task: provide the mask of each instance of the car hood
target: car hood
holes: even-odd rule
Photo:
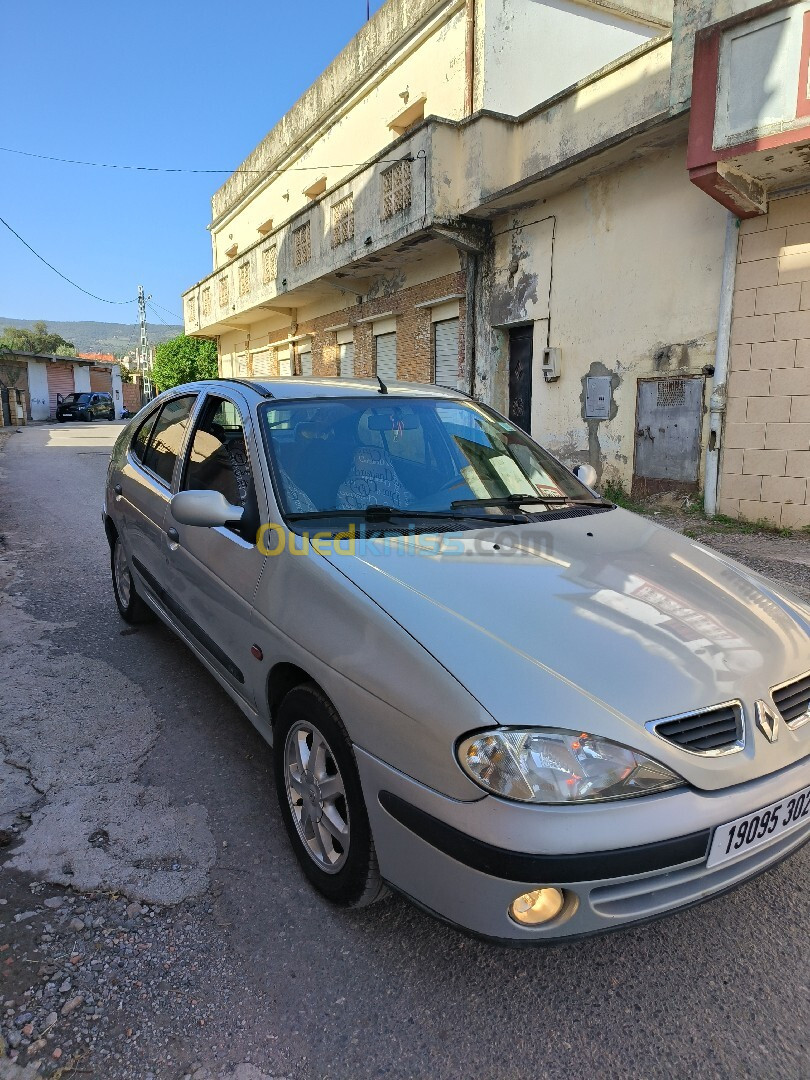
[[[644,518],[616,509],[606,512],[450,534],[397,537],[358,542],[353,554],[329,553],[328,558],[459,679],[500,724],[553,726],[590,731],[631,745],[668,764],[700,787],[712,788],[743,781],[782,768],[810,752],[810,725],[770,745],[753,728],[754,703],[769,698],[769,688],[810,670],[810,610],[801,601],[729,559]],[[722,703],[740,698],[746,712],[746,747],[741,753],[711,758],[686,752],[646,730],[649,721]]]

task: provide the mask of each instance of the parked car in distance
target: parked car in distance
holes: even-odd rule
[[[110,393],[102,392],[75,392],[67,395],[57,406],[56,417],[59,422],[65,422],[69,420],[78,420],[91,421],[97,418],[115,420],[115,409],[113,399]]]
[[[810,837],[810,608],[787,590],[694,541],[617,507],[595,493],[590,466],[576,476],[501,415],[457,392],[423,384],[292,377],[262,380],[222,379],[176,387],[153,400],[122,432],[111,456],[103,509],[115,599],[122,618],[133,623],[155,612],[183,640],[274,748],[275,787],[286,831],[304,874],[322,894],[341,906],[369,904],[390,886],[450,923],[500,942],[533,943],[577,937],[645,921],[720,894],[796,852]]]

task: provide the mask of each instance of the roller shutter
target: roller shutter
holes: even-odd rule
[[[312,356],[312,349],[310,343],[299,348],[299,353],[300,371],[302,376],[311,377],[313,373]]]
[[[344,378],[350,378],[354,376],[354,342],[339,344],[339,354],[340,376]]]
[[[434,323],[434,382],[439,385],[455,389],[459,388],[459,318],[453,318]]]
[[[57,405],[57,394],[61,394],[63,398],[75,390],[74,383],[73,364],[54,362],[47,365],[47,376],[50,416],[55,417]]]
[[[289,376],[292,374],[291,363],[291,359],[290,346],[278,349],[278,354],[279,376]]]
[[[110,369],[102,368],[90,368],[90,387],[92,392],[112,393],[112,373]]]
[[[272,372],[271,367],[271,352],[269,348],[258,350],[251,354],[251,359],[252,373],[254,377],[266,377],[271,376]]]
[[[390,333],[382,334],[375,336],[375,372],[385,381],[392,381],[397,379],[397,335],[395,331]]]

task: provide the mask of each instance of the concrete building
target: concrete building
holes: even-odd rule
[[[808,514],[801,483],[772,488],[769,507],[747,469],[781,468],[782,458],[745,456],[745,450],[768,451],[770,440],[802,441],[796,428],[762,432],[762,446],[724,446],[725,372],[740,218],[746,218],[740,258],[746,262],[770,261],[762,289],[781,284],[781,255],[768,247],[788,225],[768,225],[788,186],[770,181],[773,154],[743,146],[743,97],[755,121],[763,109],[742,74],[753,72],[773,112],[790,62],[794,100],[800,54],[767,38],[765,61],[730,59],[724,35],[785,9],[795,29],[809,4],[771,4],[736,15],[733,28],[718,20],[747,6],[738,0],[675,0],[643,0],[389,0],[213,196],[211,231],[214,271],[183,295],[186,333],[217,337],[222,374],[373,375],[457,384],[511,416],[569,464],[592,462],[603,483],[612,479],[636,490],[703,487],[728,512],[764,516],[799,525]],[[735,308],[729,430],[738,423],[744,397],[747,424],[802,424],[799,383],[734,380],[746,357],[742,336],[768,332],[757,307],[771,303],[752,276]],[[717,46],[720,98],[707,101],[712,78],[700,67],[709,39]],[[801,188],[802,157],[782,149],[784,176]],[[807,438],[796,451],[784,448],[784,469],[799,472],[809,456]],[[696,34],[701,124],[690,115]],[[787,322],[770,312],[772,333],[786,333]],[[732,126],[714,133],[714,107]],[[776,406],[749,403],[759,397],[787,399]],[[787,120],[768,114],[767,122],[781,131]],[[727,195],[732,179],[748,201]]]
[[[59,398],[74,392],[107,392],[112,394],[117,416],[121,415],[123,406],[122,383],[118,364],[96,365],[92,359],[73,356],[28,353],[5,350],[0,355],[0,386],[17,390],[24,396],[27,419],[37,421],[54,419]]]

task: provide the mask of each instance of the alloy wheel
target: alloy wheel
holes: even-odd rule
[[[115,585],[120,605],[125,609],[129,606],[132,588],[132,581],[125,553],[119,539],[115,545],[115,550],[113,563],[115,578]]]
[[[311,723],[297,721],[288,732],[284,749],[284,771],[286,794],[297,832],[305,850],[321,870],[334,874],[342,868],[348,856],[350,839],[350,823],[344,782],[332,750],[322,733]]]

